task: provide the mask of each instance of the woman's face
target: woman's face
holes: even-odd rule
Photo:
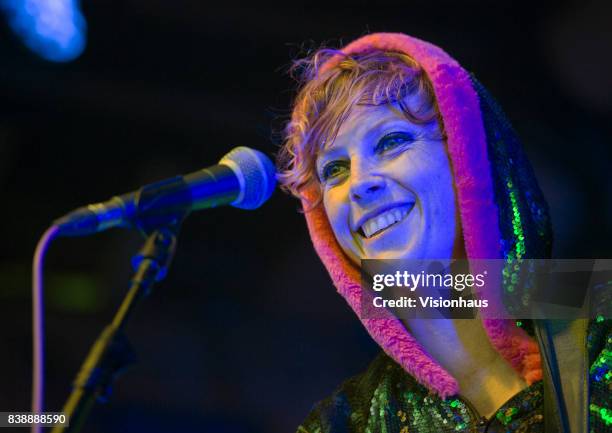
[[[440,127],[436,121],[426,125],[412,124],[394,104],[379,106],[356,106],[340,127],[334,142],[320,153],[316,162],[317,173],[322,184],[323,203],[335,236],[343,250],[357,265],[361,259],[451,259],[457,230],[455,195],[451,169],[445,143],[441,137]],[[418,96],[407,96],[408,107],[416,108],[420,102]]]

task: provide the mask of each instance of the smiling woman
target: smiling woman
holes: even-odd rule
[[[547,206],[519,142],[504,114],[483,86],[440,48],[403,34],[370,34],[339,50],[324,49],[295,64],[301,84],[286,131],[286,142],[279,155],[281,185],[301,200],[312,240],[336,287],[359,316],[361,310],[360,268],[362,259],[502,259],[541,258],[550,257],[551,231]],[[364,373],[348,380],[329,398],[317,404],[298,431],[305,432],[557,432],[605,431],[606,420],[588,409],[605,407],[609,395],[599,386],[587,399],[588,366],[585,339],[608,334],[610,321],[581,323],[577,338],[553,349],[536,323],[534,333],[510,320],[474,319],[414,319],[397,311],[375,319],[360,316],[363,325],[384,351]],[[609,363],[603,338],[589,346],[591,361]],[[551,401],[544,411],[543,400]]]
[[[295,69],[303,68],[303,75],[308,81],[298,96],[292,121],[287,128],[288,139],[281,155],[281,164],[287,168],[281,175],[284,187],[299,196],[302,188],[314,182],[319,188],[330,224],[342,249],[356,265],[361,258],[389,259],[433,257],[440,258],[450,257],[456,240],[460,240],[450,163],[445,149],[443,127],[431,84],[420,66],[408,54],[375,50],[356,57],[344,57],[340,51],[322,49],[310,59],[296,63]],[[343,56],[338,66],[317,77],[316,68],[337,56]],[[305,156],[292,159],[293,154]]]

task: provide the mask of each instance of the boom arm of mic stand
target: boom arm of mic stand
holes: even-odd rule
[[[69,426],[56,426],[51,433],[74,433],[80,430],[96,400],[107,401],[113,380],[122,369],[135,361],[135,355],[123,331],[137,303],[148,295],[154,283],[159,281],[165,277],[176,247],[177,225],[167,228],[156,229],[151,233],[134,261],[136,272],[133,278],[128,292],[110,324],[105,328],[92,347],[73,384],[73,390],[63,408],[69,422]]]

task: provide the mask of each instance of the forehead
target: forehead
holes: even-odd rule
[[[356,137],[365,138],[370,134],[386,128],[390,124],[399,124],[409,123],[397,108],[391,106],[391,104],[376,106],[358,105],[353,108],[347,117],[341,124],[333,141],[328,147],[332,148],[347,141],[353,141]]]
[[[331,149],[347,140],[352,141],[356,138],[366,139],[369,138],[368,133],[376,135],[376,133],[389,127],[396,127],[401,126],[418,129],[419,125],[415,125],[407,119],[397,102],[390,103],[378,105],[358,104],[352,107],[347,117],[339,126],[333,142],[327,144],[323,150]],[[416,93],[404,97],[403,102],[411,112],[418,112],[424,102],[423,95]]]

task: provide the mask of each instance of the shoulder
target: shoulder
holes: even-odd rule
[[[344,381],[329,397],[315,404],[312,410],[297,430],[298,433],[318,433],[360,431],[364,431],[370,412],[376,405],[376,401],[382,389],[400,388],[405,391],[406,389],[421,388],[412,377],[382,351],[371,363],[365,371]]]

